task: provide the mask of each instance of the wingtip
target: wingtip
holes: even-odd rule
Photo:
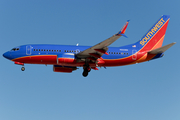
[[[169,43],[172,45],[176,44],[176,42],[172,42],[174,43]]]

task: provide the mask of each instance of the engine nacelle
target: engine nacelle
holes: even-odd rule
[[[59,72],[70,73],[78,68],[75,67],[63,66],[57,65],[53,65],[53,71],[55,72]]]
[[[76,62],[75,61],[75,55],[72,53],[63,53],[65,54],[61,54],[57,55],[57,64],[70,63]]]

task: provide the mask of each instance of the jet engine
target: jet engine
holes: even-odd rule
[[[72,53],[63,53],[65,54],[61,54],[57,55],[57,64],[63,65],[63,63],[67,63],[66,64],[75,62],[75,55]]]

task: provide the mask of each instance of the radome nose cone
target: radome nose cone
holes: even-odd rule
[[[3,54],[3,58],[4,57],[8,59],[9,57],[9,53],[7,52]]]
[[[4,57],[6,58],[6,53],[4,53],[3,56]]]

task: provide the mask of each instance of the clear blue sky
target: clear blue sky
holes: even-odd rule
[[[26,69],[23,73],[20,69],[21,67],[6,59],[1,56],[0,61],[0,120],[180,120],[180,61],[179,50],[180,18],[179,14],[180,10],[180,0],[99,0],[94,1],[84,0],[65,0],[67,1],[53,0],[0,0],[0,55],[12,48],[24,44],[55,44],[74,45],[78,43],[81,45],[94,45],[106,39],[119,31],[126,21],[130,19],[130,22],[126,32],[127,38],[122,37],[110,46],[118,47],[138,41],[157,20],[164,14],[170,15],[171,17],[166,33],[165,39],[163,45],[173,42],[178,43],[168,50],[163,58],[135,65],[110,68],[105,69],[101,67],[99,71],[92,70],[87,78],[82,77],[82,68],[70,74],[53,72],[52,66],[38,65],[25,65]]]

